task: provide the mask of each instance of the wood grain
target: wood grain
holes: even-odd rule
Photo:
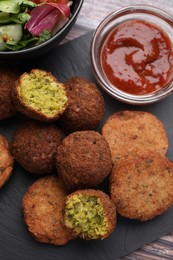
[[[93,29],[95,29],[101,21],[103,19],[111,12],[128,5],[139,4],[145,4],[152,5],[161,9],[168,12],[173,15],[173,0],[168,1],[162,0],[145,0],[141,1],[127,0],[104,0],[100,1],[96,0],[84,0],[84,3],[78,19],[75,25],[64,41],[65,42],[69,41],[82,35]],[[150,244],[145,245],[140,249],[132,253],[125,257],[121,258],[121,260],[156,260],[173,259],[173,234],[169,234],[162,237],[156,241]],[[111,259],[114,260],[116,259]]]

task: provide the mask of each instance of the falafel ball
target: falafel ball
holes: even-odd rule
[[[73,238],[72,234],[67,229],[64,224],[63,213],[63,209],[65,201],[66,193],[61,182],[57,176],[47,176],[40,178],[36,181],[30,186],[23,199],[22,206],[24,216],[24,220],[30,232],[37,241],[44,243],[52,244],[57,245],[63,245]]]
[[[33,121],[27,122],[22,124],[17,128],[12,137],[11,146],[11,151],[13,155],[20,165],[26,170],[31,173],[40,174],[47,174],[52,173],[56,170],[54,157],[57,148],[65,136],[63,132],[59,128],[53,124],[49,124]]]
[[[165,212],[169,208],[173,205],[173,162],[170,161],[162,155],[158,153],[154,152],[145,151],[145,153],[138,154],[130,156],[126,159],[120,161],[118,165],[113,167],[110,180],[110,187],[111,197],[116,206],[117,212],[121,215],[128,218],[132,219],[136,219],[141,221],[145,221],[153,218]]]
[[[115,164],[119,163],[122,158],[127,156],[127,154],[136,153],[140,152],[142,150],[146,149],[150,151],[157,151],[162,154],[165,155],[168,149],[168,139],[165,128],[162,122],[154,115],[148,112],[144,111],[121,111],[112,114],[106,121],[102,127],[102,134],[105,138],[109,144],[111,151],[112,155],[112,159]]]
[[[67,94],[69,99],[69,103],[68,107],[61,117],[60,122],[63,130],[68,133],[81,130],[91,130],[95,129],[104,116],[105,110],[104,100],[101,94],[94,83],[92,83],[85,79],[80,77],[74,77],[69,79],[65,84],[67,90]]]
[[[12,117],[16,112],[16,110],[12,101],[12,91],[15,87],[15,83],[18,78],[20,74],[20,71],[15,68],[4,66],[6,65],[1,65],[0,68],[0,94],[1,92],[0,99],[0,120],[1,120]]]
[[[7,182],[10,177],[12,173],[13,167],[14,159],[11,154],[9,150],[9,144],[6,138],[2,135],[0,135],[0,188]]]
[[[23,73],[19,78],[14,89],[13,94],[13,98],[16,109],[20,112],[26,115],[31,118],[41,121],[46,122],[52,122],[58,119],[65,110],[68,104],[68,99],[66,91],[64,84],[59,82],[51,73],[43,70],[36,69],[32,69],[30,73]]]
[[[62,142],[57,149],[57,153],[55,157],[57,169],[63,181],[66,188],[70,191],[81,188],[87,188],[94,187],[101,183],[109,174],[112,168],[111,152],[107,142],[102,135],[95,131],[77,131],[67,136]]]
[[[97,190],[87,189],[89,190],[80,190],[73,193],[67,196],[66,198],[64,210],[64,219],[66,227],[71,230],[73,234],[87,240],[96,239],[103,239],[109,236],[115,227],[116,223],[116,209],[114,204],[111,200],[108,195],[101,191]]]

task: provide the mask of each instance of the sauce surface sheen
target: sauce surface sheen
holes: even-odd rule
[[[101,62],[103,70],[106,76],[111,83],[122,91],[132,94],[139,95],[147,94],[163,88],[169,81],[173,70],[173,46],[171,40],[165,32],[153,24],[140,20],[130,20],[119,25],[109,34],[104,43],[101,52]]]

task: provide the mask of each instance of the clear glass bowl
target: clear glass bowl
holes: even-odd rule
[[[137,95],[129,94],[117,88],[109,82],[103,71],[101,64],[101,52],[102,46],[109,33],[117,26],[122,23],[133,19],[138,20],[143,20],[154,24],[162,29],[167,34],[173,44],[173,20],[172,16],[162,10],[158,8],[147,5],[133,5],[121,9],[117,11],[113,12],[104,19],[99,25],[95,31],[92,39],[90,53],[92,69],[97,81],[102,88],[110,95],[116,99],[126,103],[137,105],[151,104],[160,100],[172,93],[173,89],[173,72],[169,81],[162,89],[148,94],[142,95]]]

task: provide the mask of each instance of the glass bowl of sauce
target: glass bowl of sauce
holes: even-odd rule
[[[106,92],[115,98],[123,102],[133,104],[148,104],[156,102],[165,97],[173,91],[173,18],[167,13],[155,7],[144,5],[136,5],[123,8],[108,15],[100,24],[95,31],[91,43],[91,62],[94,74],[99,84]]]

